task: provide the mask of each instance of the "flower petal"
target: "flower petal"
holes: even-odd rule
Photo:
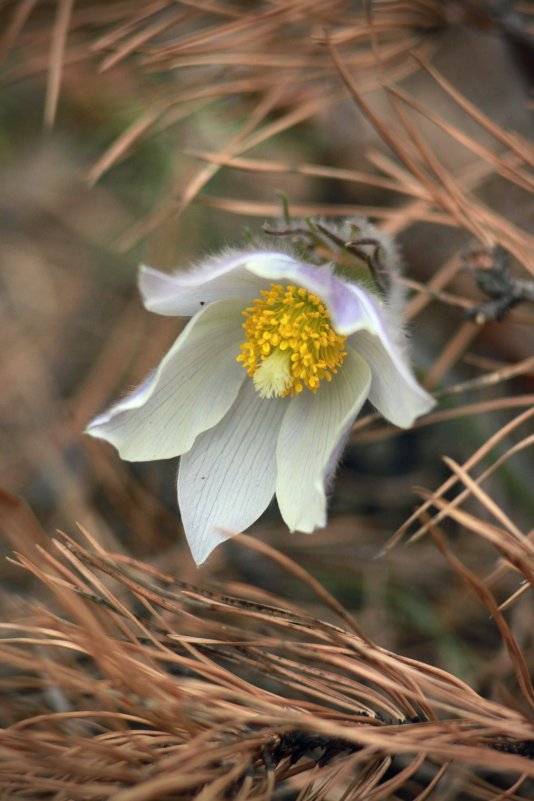
[[[221,298],[236,297],[251,300],[272,281],[281,281],[302,286],[321,298],[331,313],[334,326],[339,333],[347,335],[359,330],[366,329],[376,333],[380,322],[380,314],[376,307],[376,303],[368,291],[335,275],[330,265],[319,267],[300,261],[283,252],[231,250],[223,255],[209,259],[191,270],[170,274],[164,273],[147,266],[141,266],[139,283],[145,306],[150,311],[165,315],[193,315],[203,306]]]
[[[188,451],[199,434],[218,423],[233,403],[246,374],[236,359],[243,336],[241,311],[247,301],[226,299],[212,304],[197,314],[186,326],[157,369],[137,390],[93,421],[86,430],[90,435],[106,440],[117,448],[122,458],[131,461],[143,461],[173,457]]]
[[[335,466],[332,458],[339,455],[340,446],[367,397],[371,381],[371,371],[363,358],[348,347],[344,363],[331,382],[322,384],[315,395],[310,392],[303,392],[292,399],[283,421],[277,445],[277,471],[276,493],[281,513],[290,530],[309,532],[326,524],[326,502],[325,485]]]
[[[381,336],[376,336],[366,331],[360,331],[352,336],[349,341],[351,346],[368,362],[372,372],[372,381],[369,397],[371,402],[384,417],[397,426],[404,428],[412,426],[416,418],[427,412],[435,405],[435,401],[418,383],[411,371],[402,352],[385,331]]]
[[[233,407],[217,426],[199,436],[191,450],[182,457],[178,476],[178,500],[185,532],[196,564],[201,564],[218,544],[249,527],[264,511],[274,495],[276,476],[275,444],[284,412],[288,407],[287,399],[260,399],[251,381],[246,381]]]
[[[188,271],[171,274],[164,273],[147,266],[142,266],[140,270],[139,284],[145,307],[150,311],[164,315],[189,316],[195,314],[201,307],[221,298],[239,297],[248,301],[253,299],[265,285],[265,281],[261,278],[263,272],[269,273],[269,268],[275,271],[275,264],[295,261],[283,253],[257,251],[231,250],[220,256],[214,257]]]

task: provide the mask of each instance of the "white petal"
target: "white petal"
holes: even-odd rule
[[[150,311],[164,315],[189,316],[195,314],[201,307],[221,298],[239,297],[249,301],[256,297],[261,289],[266,286],[266,281],[262,279],[263,272],[269,273],[269,266],[273,269],[280,262],[293,261],[288,255],[274,252],[233,250],[207,260],[188,271],[171,274],[164,273],[147,266],[140,267],[139,284],[145,307]],[[250,269],[256,265],[258,271]]]
[[[405,428],[410,427],[417,417],[429,411],[435,404],[434,399],[418,384],[398,346],[387,335],[375,336],[365,331],[360,331],[352,336],[349,341],[351,346],[368,362],[372,372],[372,381],[369,399],[382,415],[395,425]]]
[[[153,374],[134,392],[91,423],[87,430],[90,435],[106,440],[117,448],[122,458],[131,461],[142,461],[173,457],[188,451],[199,434],[217,424],[233,403],[247,373],[236,360],[243,334],[241,313],[245,302],[237,300],[223,300],[212,304],[197,314],[187,325]]]
[[[274,495],[276,476],[276,440],[284,413],[288,407],[288,399],[261,399],[255,390],[252,381],[246,381],[233,407],[217,426],[198,437],[191,450],[182,457],[178,476],[178,499],[184,528],[194,560],[200,565],[218,544],[249,527],[264,511]]]
[[[340,446],[367,397],[371,381],[371,372],[364,359],[349,348],[343,364],[330,383],[322,383],[316,394],[305,391],[292,399],[282,424],[277,446],[277,471],[276,493],[281,513],[290,530],[309,532],[326,524],[326,502],[325,485],[335,465],[331,457],[339,455]]]
[[[382,330],[381,312],[377,301],[369,292],[334,275],[330,264],[319,267],[296,259],[282,252],[233,250],[207,260],[189,270],[171,274],[164,273],[147,266],[141,266],[139,277],[140,290],[147,309],[158,314],[188,316],[196,313],[201,307],[221,298],[240,297],[249,301],[257,297],[260,291],[274,281],[298,284],[321,298],[331,313],[334,326],[339,333],[348,335],[363,328],[377,334]]]

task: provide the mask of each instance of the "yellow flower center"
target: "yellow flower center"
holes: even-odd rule
[[[241,353],[237,358],[252,379],[259,394],[262,398],[294,396],[306,387],[315,393],[323,379],[330,381],[343,361],[346,354],[344,347],[346,337],[337,334],[332,327],[329,313],[320,298],[303,288],[292,285],[272,284],[268,290],[264,290],[243,313],[246,319],[243,325],[247,340],[241,344]]]

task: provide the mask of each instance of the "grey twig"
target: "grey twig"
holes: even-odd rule
[[[502,320],[513,308],[521,303],[527,302],[534,303],[534,281],[518,279],[513,276],[509,268],[509,261],[508,256],[502,248],[496,247],[491,249],[483,248],[472,250],[466,254],[466,260],[468,267],[473,273],[477,285],[482,294],[486,296],[487,300],[468,309],[466,313],[467,317],[481,324],[491,321]]]

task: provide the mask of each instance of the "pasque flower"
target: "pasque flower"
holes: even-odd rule
[[[349,280],[347,269],[341,275],[333,264],[317,264],[291,252],[279,238],[276,251],[265,247],[228,251],[185,272],[168,274],[142,266],[139,284],[146,308],[160,314],[192,317],[169,351],[141,386],[91,423],[87,433],[112,443],[126,461],[142,461],[181,456],[178,479],[178,499],[184,528],[194,559],[200,565],[218,544],[249,527],[265,510],[275,493],[282,517],[291,531],[310,532],[326,524],[327,488],[351,425],[367,398],[385,418],[399,427],[408,427],[434,403],[413,377],[405,353],[405,338],[399,318],[399,288],[392,276],[385,294]],[[368,254],[370,224],[360,221],[366,235],[358,253]],[[389,245],[378,239],[383,251]]]

